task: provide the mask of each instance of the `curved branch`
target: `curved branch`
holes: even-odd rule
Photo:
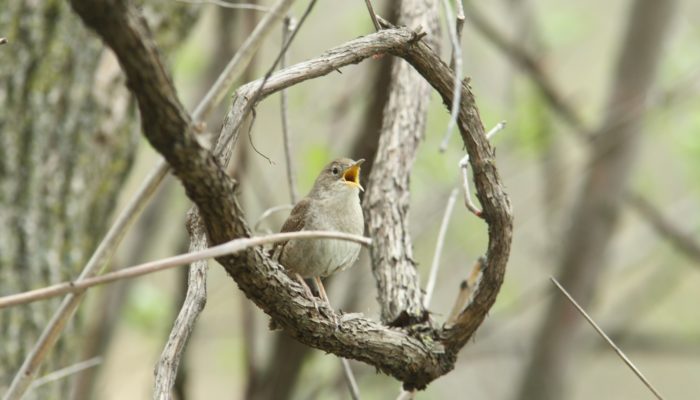
[[[478,198],[483,207],[482,216],[488,225],[489,240],[482,280],[470,304],[457,319],[453,326],[443,332],[444,336],[443,342],[449,352],[455,352],[463,347],[479,326],[494,302],[503,280],[512,238],[513,220],[511,205],[501,183],[495,164],[495,154],[485,134],[473,93],[465,79],[462,83],[462,100],[458,118],[458,127],[470,158]],[[452,71],[424,42],[418,42],[414,45],[406,47],[403,52],[396,54],[407,60],[440,94],[445,105],[449,108],[452,100]]]
[[[478,195],[489,230],[489,244],[487,265],[473,301],[450,330],[431,329],[418,333],[389,327],[356,315],[337,315],[325,304],[315,304],[304,296],[304,290],[288,276],[283,268],[259,248],[217,259],[234,279],[244,293],[291,335],[303,343],[343,357],[366,362],[402,381],[407,389],[421,388],[453,368],[457,352],[479,325],[493,302],[502,281],[509,252],[512,229],[510,206],[495,168],[493,151],[485,137],[473,96],[467,85],[463,84],[458,124],[469,153]],[[150,142],[166,159],[199,209],[211,244],[218,244],[232,239],[250,236],[250,231],[234,193],[238,184],[226,174],[219,159],[200,145],[195,138],[190,119],[178,99],[143,20],[132,6],[119,1],[72,0],[75,9],[89,26],[95,29],[116,54],[128,78],[129,86],[139,104],[144,134]],[[403,57],[431,83],[449,105],[452,94],[452,72],[426,44],[419,41],[421,35],[404,28],[385,30],[349,42],[313,60],[290,67],[270,77],[264,86],[260,98],[280,89],[313,77],[324,75],[344,65],[358,62],[377,53],[390,53]],[[243,118],[245,113],[237,114],[246,98],[237,96],[225,127],[233,127],[232,118]],[[257,88],[255,82],[240,89],[238,94],[246,93],[245,88]],[[229,141],[222,135],[219,148]],[[235,128],[228,133],[235,137]]]

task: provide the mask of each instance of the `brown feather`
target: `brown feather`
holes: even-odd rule
[[[291,212],[289,216],[281,228],[281,232],[295,232],[300,231],[304,228],[304,224],[306,217],[307,212],[309,208],[310,202],[309,198],[304,198],[295,205]]]

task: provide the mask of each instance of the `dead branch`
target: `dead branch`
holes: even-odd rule
[[[69,293],[79,292],[92,287],[110,283],[124,279],[129,279],[181,266],[199,261],[237,253],[252,247],[287,241],[291,239],[328,238],[353,241],[368,246],[372,243],[369,238],[337,232],[300,231],[292,233],[282,233],[256,237],[237,239],[215,246],[130,267],[95,277],[88,278],[75,282],[64,282],[42,288],[7,296],[0,297],[0,308],[4,308],[32,302],[62,295]]]
[[[550,277],[550,279],[560,291],[564,294],[567,299],[596,331],[608,344],[625,363],[654,395],[658,400],[663,400],[661,395],[634,364],[598,325],[565,289],[561,285],[554,277]]]
[[[376,31],[379,31],[381,28],[376,14],[372,5],[371,0],[365,0],[366,6],[371,19]]]
[[[291,204],[296,204],[298,200],[298,194],[296,186],[295,174],[295,170],[293,166],[291,143],[288,113],[288,98],[286,89],[280,92],[280,102],[281,122],[283,137],[284,149],[287,177],[290,195]],[[286,43],[289,39],[291,33],[294,29],[294,21],[289,17],[285,17],[282,29],[282,44]],[[280,58],[280,68],[283,69],[286,67],[286,53]]]

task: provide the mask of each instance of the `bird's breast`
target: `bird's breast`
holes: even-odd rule
[[[291,241],[286,244],[281,259],[283,265],[305,278],[316,276],[327,276],[337,271],[346,269],[354,263],[360,253],[360,245],[356,243],[347,241],[330,239],[319,239],[315,240],[305,240]],[[360,235],[364,232],[364,221],[359,199],[356,195],[355,198],[322,200],[313,205],[313,212],[308,215],[304,225],[304,230],[336,231]]]

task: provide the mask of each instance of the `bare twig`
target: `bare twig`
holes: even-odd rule
[[[207,276],[209,268],[209,262],[205,259],[190,264],[187,277],[185,298],[179,310],[155,368],[155,377],[153,393],[153,399],[170,399],[178,381],[182,382],[182,379],[178,379],[178,372],[182,356],[190,335],[199,316],[205,307],[207,299]],[[192,207],[187,214],[187,226],[190,239],[187,251],[191,253],[207,249],[209,243],[205,240],[190,240],[205,235],[202,228],[198,221],[199,217]]]
[[[216,5],[224,8],[237,9],[244,9],[258,11],[262,12],[266,12],[270,11],[270,7],[263,6],[255,4],[243,3],[232,3],[227,1],[219,0],[176,0],[180,2],[199,5],[210,4]]]
[[[556,286],[566,297],[569,301],[596,331],[609,345],[654,395],[658,400],[663,400],[663,398],[660,394],[645,377],[642,373],[622,351],[608,336],[565,289],[561,285],[554,277],[550,277],[550,279]]]
[[[381,30],[381,26],[380,25],[376,14],[372,5],[371,0],[365,0],[366,5],[373,24],[376,30],[377,31]]]
[[[269,208],[262,213],[253,226],[254,231],[259,231],[261,225],[264,220],[274,213],[281,211],[287,210],[291,210],[295,205],[287,204],[289,205],[282,205],[276,206]]]
[[[439,148],[440,152],[446,151],[449,141],[456,124],[460,107],[461,95],[462,58],[461,46],[456,27],[452,23],[454,16],[449,0],[443,0],[442,3],[445,14],[446,24],[448,27],[449,36],[452,48],[452,57],[451,64],[454,64],[454,83],[452,103],[450,109],[451,113],[447,128]]]
[[[353,373],[348,360],[344,358],[340,358],[345,379],[348,386],[348,389],[353,400],[360,400],[360,395],[356,380]]]
[[[53,382],[96,366],[102,363],[102,357],[98,356],[87,360],[82,361],[68,367],[57,370],[37,379],[31,384],[30,391],[35,389],[47,383]]]
[[[486,262],[485,257],[480,257],[474,264],[468,278],[461,282],[459,292],[454,304],[444,325],[445,329],[449,329],[456,323],[457,319],[462,312],[468,305],[476,287]]]
[[[248,238],[237,239],[196,252],[183,254],[137,265],[102,275],[73,282],[66,282],[8,296],[0,297],[0,309],[58,296],[68,293],[78,292],[91,287],[109,283],[119,280],[133,278],[169,269],[205,259],[220,257],[225,255],[234,254],[252,247],[292,240],[327,238],[346,240],[358,243],[367,246],[371,245],[371,239],[361,236],[348,234],[340,232],[308,231],[300,231],[298,232],[284,233]]]
[[[469,154],[467,154],[460,160],[459,165],[462,172],[462,181],[464,192],[465,205],[469,211],[478,217],[482,218],[482,212],[472,201],[468,175],[469,159]],[[501,121],[486,134],[486,138],[490,140],[495,134],[504,129],[506,125],[506,121]]]
[[[700,262],[700,242],[696,241],[694,237],[680,230],[670,221],[652,204],[646,199],[639,194],[629,193],[625,197],[626,202],[639,213],[654,229],[660,235],[670,241],[670,243],[696,262]]]
[[[129,227],[134,222],[169,171],[169,166],[162,158],[151,171],[137,192],[118,216],[82,271],[77,281],[95,275],[102,269],[108,266],[108,263]],[[54,346],[65,326],[72,317],[82,299],[82,293],[75,293],[67,296],[54,314],[13,379],[11,386],[4,398],[9,400],[21,398],[31,382],[38,368],[49,351]],[[231,83],[237,79],[250,61],[252,54],[260,45],[264,37],[269,33],[272,24],[276,19],[266,16],[247,39],[204,98],[199,103],[192,116],[193,121],[203,120],[208,114],[221,100]],[[291,7],[292,0],[280,0],[274,8],[278,11],[269,13],[279,18]]]
[[[424,299],[424,306],[427,310],[431,301],[439,267],[439,263],[451,214],[455,204],[459,192],[459,188],[454,188],[451,192],[449,197],[447,203],[438,235],[437,241],[433,258],[430,272],[427,284],[426,285],[426,293]]]
[[[288,101],[287,90],[285,89],[280,92],[281,110],[281,121],[287,174],[291,203],[296,204],[298,200],[298,194],[295,179],[295,173],[293,165],[291,146],[291,137],[289,128],[288,109]],[[282,31],[282,43],[286,44],[290,37],[290,33],[294,31],[294,22],[292,18],[286,17],[283,24]],[[284,53],[280,60],[280,68],[284,69],[286,66],[286,56]]]
[[[463,4],[463,0],[458,0],[454,3],[456,3],[456,23],[455,21],[456,35],[459,43],[461,43],[461,39],[463,28],[465,21],[465,17]],[[455,54],[453,51],[451,58],[450,68],[454,69]]]
[[[473,203],[471,193],[469,181],[468,169],[469,165],[469,155],[467,154],[459,161],[459,166],[462,173],[462,183],[464,191],[464,199],[466,208],[471,212],[478,217],[482,218],[482,211]]]

